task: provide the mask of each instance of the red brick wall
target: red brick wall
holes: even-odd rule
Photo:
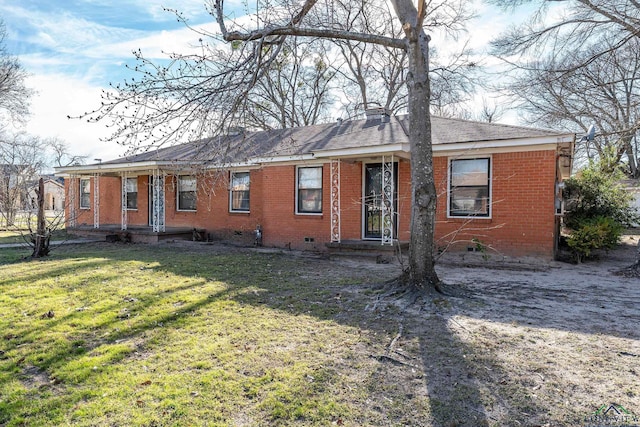
[[[555,228],[554,193],[556,174],[555,150],[492,154],[492,192],[491,219],[477,219],[447,218],[447,179],[448,157],[435,157],[434,162],[439,195],[436,224],[437,246],[442,247],[452,244],[452,249],[461,250],[474,246],[473,238],[489,246],[488,254],[495,253],[516,256],[527,255],[553,257]]]
[[[129,177],[137,179],[137,187],[138,191],[137,198],[137,209],[133,209],[127,210],[127,224],[148,225],[149,221],[148,200],[149,189],[148,186],[148,175],[142,175],[137,177]],[[118,199],[110,201],[118,209],[120,209],[121,203],[121,182],[119,178],[115,177],[107,179],[117,182],[118,187],[117,191],[112,191],[112,195],[105,194],[105,191],[112,185],[104,185],[108,188],[102,189],[104,177],[100,177],[101,203],[101,211],[102,209],[102,202],[107,197],[111,198],[115,196],[117,192]],[[104,218],[110,223],[121,223],[121,210],[119,210],[117,217]]]
[[[224,238],[252,242],[254,238],[254,230],[262,221],[262,171],[256,170],[250,172],[250,212],[229,212],[229,172],[215,172],[208,175],[201,175],[197,177],[197,208],[195,212],[177,210],[177,177],[173,176],[166,177],[165,188],[166,201],[165,212],[165,221],[167,226],[203,228],[214,238]]]
[[[330,164],[323,164],[323,187],[322,214],[296,214],[295,195],[296,165],[265,167],[262,171],[264,186],[263,211],[263,243],[268,246],[289,247],[297,249],[316,250],[325,250],[325,243],[330,240]]]
[[[411,170],[409,160],[402,160],[399,162],[398,179],[398,238],[402,241],[408,241],[410,237],[410,225],[412,205],[411,186]]]
[[[452,250],[464,250],[475,245],[471,240],[476,239],[500,253],[513,256],[534,255],[549,257],[553,256],[555,221],[554,210],[555,150],[492,154],[492,217],[488,219],[447,218],[447,179],[448,157],[435,157],[434,164],[438,201],[436,229],[437,245]],[[198,177],[197,212],[179,212],[176,208],[176,176],[167,176],[165,184],[165,202],[166,226],[203,228],[215,237],[253,241],[253,232],[259,224],[263,230],[264,246],[289,247],[296,249],[325,250],[325,243],[330,240],[330,164],[323,164],[323,212],[318,215],[300,215],[295,213],[296,165],[272,166],[250,171],[250,213],[229,213],[228,172],[218,172]],[[362,238],[362,161],[341,161],[341,239],[346,240],[357,240]],[[100,224],[120,224],[121,178],[103,176],[100,180]],[[404,241],[409,239],[411,208],[410,165],[407,160],[399,160],[398,204],[399,238]],[[133,225],[148,225],[148,175],[138,176],[138,211],[128,211],[128,224]],[[93,224],[93,211],[80,209],[77,224]],[[94,188],[92,179],[91,207],[93,207]]]
[[[100,224],[121,224],[121,212],[120,208],[121,202],[121,197],[120,178],[116,177],[102,176],[99,183],[100,196],[99,200],[100,208]],[[76,220],[76,224],[82,226],[92,226],[94,223],[94,215],[93,211],[95,196],[95,181],[93,177],[81,179],[90,179],[90,202],[89,209],[79,209],[80,187],[80,179],[76,178],[72,180],[67,178],[65,181],[65,186],[67,205],[65,208],[68,219],[70,216],[70,207],[69,203],[75,203],[75,208],[77,213]],[[69,185],[73,185],[78,200],[71,201],[69,195]]]
[[[342,161],[340,165],[340,186],[341,192],[340,197],[341,219],[341,240],[358,240],[362,238],[362,212],[363,208],[361,203],[363,178],[362,177],[362,163],[354,161]],[[325,192],[328,198],[326,205],[330,210],[330,192]],[[328,172],[330,166],[327,164],[325,168]]]
[[[295,215],[295,166],[275,166],[262,169],[265,186],[268,190],[268,194],[279,194],[277,198],[269,197],[264,200],[264,244],[269,246],[288,247],[302,249],[325,250],[325,245],[330,239],[331,216],[330,193],[331,188],[330,163],[324,163],[323,168],[323,215]],[[342,240],[360,240],[362,236],[363,220],[362,222],[363,209],[362,205],[363,165],[361,161],[347,161],[340,163],[340,196],[341,212],[340,219]],[[408,240],[411,206],[410,170],[408,160],[399,160],[398,206],[399,236],[401,240]],[[305,238],[314,238],[314,242],[306,242]],[[253,196],[253,174],[252,176],[252,198]]]

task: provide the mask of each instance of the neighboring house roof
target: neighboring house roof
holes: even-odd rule
[[[286,160],[352,156],[381,153],[404,153],[409,157],[408,115],[391,117],[384,123],[379,116],[362,120],[337,122],[287,129],[240,133],[236,135],[223,136],[162,148],[93,165],[79,167],[57,168],[58,174],[73,171],[86,171],[92,168],[110,169],[115,165],[149,163],[177,163],[198,161],[209,165],[259,164]],[[431,116],[433,151],[445,150],[464,145],[490,143],[518,145],[521,140],[532,146],[538,140],[546,143],[558,141],[552,137],[563,137],[566,141],[573,140],[573,134],[525,127]]]
[[[64,184],[59,182],[58,180],[46,180],[45,183],[45,185],[49,185],[50,184],[56,187],[58,187],[64,189]]]
[[[29,186],[34,187],[38,187],[39,183],[39,178],[42,178],[45,186],[49,185],[53,185],[64,189],[64,177],[55,177],[57,176],[46,174],[48,175],[40,175],[35,179],[29,182]]]
[[[62,177],[58,177],[54,175],[41,175],[41,176],[44,180],[45,184],[50,183],[60,187],[64,187],[64,178]]]

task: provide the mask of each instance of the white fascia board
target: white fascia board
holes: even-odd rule
[[[206,169],[219,170],[239,170],[237,169],[246,170],[259,169],[260,165],[254,161],[248,161],[246,162],[238,162],[222,164],[216,164],[208,165]]]
[[[210,165],[210,169],[218,168],[222,169],[259,168],[262,164],[283,163],[292,164],[330,158],[341,158],[375,156],[397,153],[410,153],[410,147],[409,143],[392,144],[369,146],[330,150],[323,150],[301,155],[275,156],[250,158],[245,162],[240,162],[223,165]],[[491,149],[511,150],[515,151],[519,148],[530,146],[554,145],[575,141],[575,134],[560,134],[548,136],[529,138],[520,138],[505,140],[499,140],[438,144],[432,146],[434,154],[450,152],[471,151]],[[143,162],[112,163],[62,167],[55,167],[55,176],[84,175],[89,175],[97,173],[114,173],[128,171],[144,171],[158,168],[177,169],[181,166],[189,166],[189,162],[165,161],[147,161]]]
[[[314,158],[340,158],[353,157],[372,156],[376,156],[401,152],[409,152],[409,143],[399,143],[397,144],[390,144],[384,145],[368,146],[331,150],[314,151]]]
[[[251,164],[276,163],[281,163],[298,162],[312,160],[316,157],[311,153],[309,154],[298,155],[280,156],[264,157],[260,157],[250,158]]]
[[[75,166],[59,167],[54,168],[56,176],[68,176],[72,174],[77,175],[88,175],[96,173],[111,173],[125,171],[154,169],[160,167],[167,167],[176,166],[177,162],[164,161],[160,162],[156,161],[148,161],[146,162],[138,162],[116,163],[99,164]]]
[[[575,140],[575,134],[561,134],[557,135],[529,138],[522,138],[503,140],[498,140],[473,142],[453,143],[433,145],[433,153],[451,151],[468,151],[485,149],[498,148],[504,149],[508,148],[512,148],[517,152],[517,148],[529,146],[555,145],[562,143],[571,142]]]

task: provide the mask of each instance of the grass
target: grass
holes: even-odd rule
[[[28,231],[26,230],[18,231],[15,230],[11,231],[0,231],[0,244],[8,244],[25,243],[24,236],[28,236]],[[57,230],[52,233],[51,240],[54,241],[58,241],[67,240],[69,237],[65,230]]]
[[[345,369],[352,369],[356,376],[363,362],[354,353],[354,347],[380,339],[354,325],[341,324],[333,320],[340,307],[334,293],[348,284],[304,275],[306,261],[274,255],[240,253],[207,255],[141,246],[104,246],[57,250],[49,260],[21,262],[18,250],[0,250],[0,305],[3,315],[0,319],[0,425],[267,425],[355,423],[360,414],[358,399],[367,399],[354,377],[342,375]],[[364,417],[373,420],[380,416],[373,413]]]
[[[396,302],[377,300],[382,288],[373,286],[398,274],[399,266],[361,262],[336,262],[308,257],[189,243],[150,246],[99,243],[56,247],[48,259],[27,261],[24,248],[0,249],[0,427],[31,426],[459,426],[584,426],[584,417],[611,401],[637,413],[640,409],[636,359],[640,353],[636,330],[629,329],[637,317],[638,288],[635,279],[613,279],[606,267],[589,271],[594,276],[585,292],[585,266],[570,266],[538,274],[452,267],[441,271],[443,277],[458,277],[457,296],[440,297],[405,309]],[[567,307],[575,307],[572,316],[566,316]]]

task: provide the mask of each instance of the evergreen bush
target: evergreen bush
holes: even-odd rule
[[[638,213],[631,205],[632,195],[624,189],[619,182],[625,177],[621,171],[607,172],[597,163],[591,163],[574,177],[565,181],[564,195],[567,212],[564,218],[564,223],[570,233],[567,243],[574,255],[575,259],[579,262],[592,256],[595,250],[602,249],[611,249],[618,243],[625,228],[630,226],[639,219]]]

